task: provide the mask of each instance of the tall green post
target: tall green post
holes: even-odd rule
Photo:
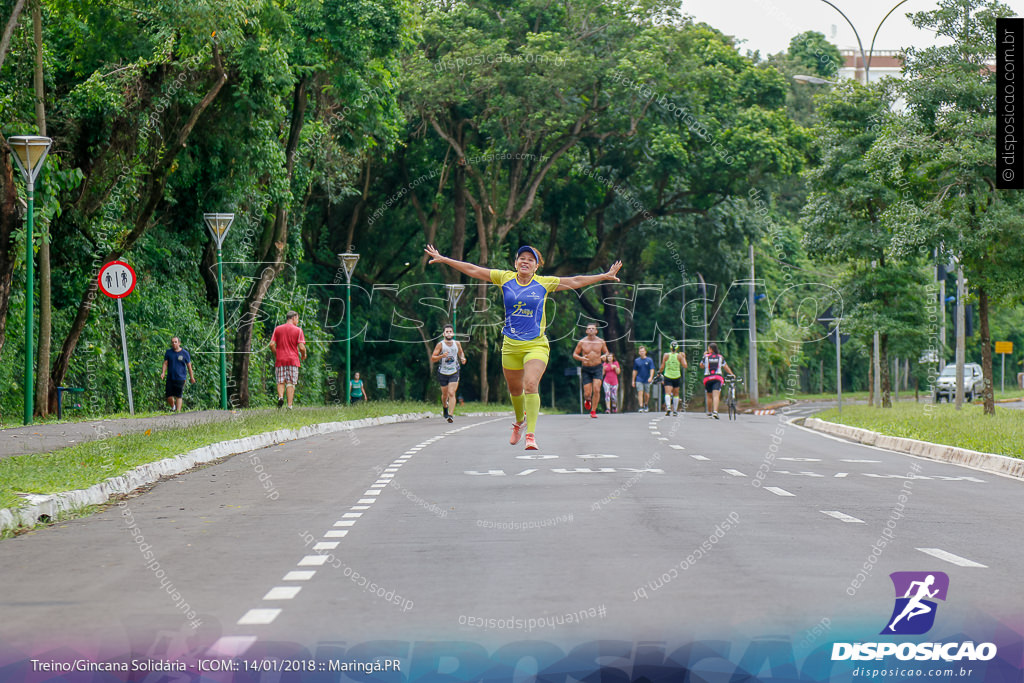
[[[34,252],[33,248],[34,236],[34,183],[28,181],[26,190],[27,198],[26,259],[26,276],[25,351],[24,424],[29,426],[32,422],[34,411],[34,375],[33,371],[34,361],[33,345],[34,319]]]
[[[218,285],[219,317],[220,339],[219,337],[220,360],[221,406],[221,410],[227,410],[228,406],[227,395],[226,358],[226,342],[223,289],[222,251],[219,247],[217,251],[218,265]]]
[[[346,277],[347,287],[346,300],[346,381],[344,389],[346,396],[346,404],[351,405],[351,299],[351,278],[360,257],[359,253],[347,252],[338,255]]]
[[[349,280],[347,284],[346,303],[346,385],[346,403],[351,405],[351,317],[350,313],[351,301],[351,285]]]
[[[24,424],[31,424],[34,411],[34,354],[33,350],[34,312],[34,185],[52,143],[50,138],[42,136],[12,136],[7,141],[14,153],[13,157],[26,182],[27,213],[26,230],[26,302],[25,325]]]
[[[234,214],[204,213],[204,220],[214,239],[217,247],[217,254],[218,310],[219,338],[220,372],[220,406],[222,410],[228,410],[226,362],[226,341],[223,284],[222,245],[228,231],[234,219]]]

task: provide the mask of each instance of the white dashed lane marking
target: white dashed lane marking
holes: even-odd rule
[[[851,516],[838,511],[831,511],[821,510],[822,513],[846,523],[866,523],[862,520]]]
[[[373,498],[362,498],[349,510],[368,510],[395,476],[395,472],[417,452],[442,439],[445,435],[437,435],[411,448],[393,462],[363,494]],[[206,652],[211,656],[236,657],[245,653],[258,638],[251,635],[227,636],[218,639]],[[237,625],[266,625],[272,623],[281,612],[281,608],[256,608],[249,610],[237,621]],[[274,586],[263,597],[264,601],[293,599],[301,590],[302,586]],[[302,557],[297,564],[298,567],[317,567],[325,565],[332,555],[326,554],[313,554]],[[292,570],[284,576],[283,581],[308,581],[316,574],[316,570]],[[351,527],[364,512],[344,512],[343,519],[334,523],[333,527]],[[319,541],[313,547],[313,551],[329,551],[338,548],[340,541]],[[344,538],[348,533],[348,529],[330,529],[324,533],[324,538],[333,539]],[[496,421],[491,420],[447,432],[452,433]]]
[[[959,556],[944,550],[936,548],[917,548],[917,550],[934,557],[962,567],[981,568],[987,568],[987,566]]]
[[[264,625],[272,623],[281,612],[281,609],[267,609],[251,609],[241,618],[237,622],[238,625]]]
[[[690,457],[696,460],[701,461],[709,461],[710,459],[702,455],[695,454],[691,454],[691,456]]]
[[[795,497],[795,495],[783,489],[776,487],[763,487],[768,491],[774,494],[779,496],[790,497]]]
[[[271,589],[263,598],[263,600],[287,600],[292,599],[300,592],[301,588],[300,586],[279,586]]]
[[[228,659],[240,656],[246,652],[257,640],[257,636],[244,635],[246,636],[226,636],[219,638],[205,653],[211,657]]]
[[[723,471],[733,476],[746,477],[747,475],[737,470],[733,469],[723,469]]]

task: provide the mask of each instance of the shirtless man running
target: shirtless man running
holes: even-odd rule
[[[605,341],[597,336],[597,326],[594,322],[586,326],[586,336],[577,343],[572,357],[582,363],[582,377],[584,397],[584,410],[589,411],[592,418],[597,418],[596,405],[599,400],[603,374],[603,363],[609,351]]]

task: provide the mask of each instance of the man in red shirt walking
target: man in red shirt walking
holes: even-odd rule
[[[307,357],[305,338],[302,329],[298,327],[298,313],[294,311],[289,311],[286,316],[286,323],[276,327],[271,337],[270,348],[275,354],[275,378],[277,383],[278,407],[284,406],[284,395],[287,388],[287,407],[292,410],[295,388],[298,378],[300,362]]]

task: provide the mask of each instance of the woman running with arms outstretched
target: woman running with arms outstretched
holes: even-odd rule
[[[505,312],[503,329],[502,364],[516,418],[510,441],[511,446],[518,444],[525,433],[527,450],[536,450],[535,430],[540,407],[539,385],[549,359],[549,345],[545,333],[545,300],[549,292],[576,289],[607,280],[618,281],[617,273],[621,267],[621,261],[616,261],[605,274],[564,277],[540,276],[535,273],[544,263],[539,251],[529,246],[520,247],[516,254],[514,271],[495,270],[442,256],[432,244],[424,249],[430,257],[429,263],[443,263],[472,278],[492,283],[501,287]]]

